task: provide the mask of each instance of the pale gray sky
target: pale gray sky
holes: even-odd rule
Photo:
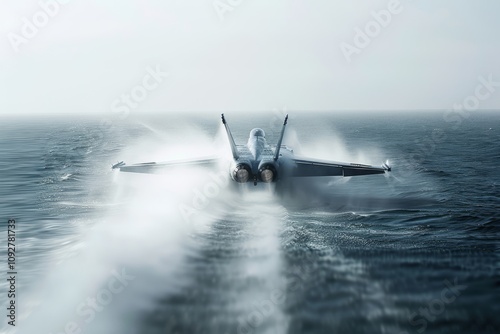
[[[345,0],[146,0],[2,0],[0,6],[0,114],[37,113],[60,113],[130,111],[136,112],[213,111],[266,111],[285,107],[289,110],[309,110],[448,109],[476,94],[478,85],[482,85],[478,107],[482,109],[500,109],[500,2],[496,0],[469,1],[461,0],[399,0]],[[478,77],[494,82],[485,88]],[[373,37],[359,36],[358,29],[369,32]],[[46,9],[52,16],[44,13],[40,4],[48,4]],[[377,24],[373,12],[381,13]],[[166,77],[161,73],[151,76],[153,71],[169,73]]]

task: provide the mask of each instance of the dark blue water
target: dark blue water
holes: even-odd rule
[[[131,162],[174,159],[225,152],[227,145],[219,123],[219,115],[137,116],[124,120],[83,117],[67,118],[25,118],[0,120],[1,246],[7,250],[7,219],[16,219],[17,318],[15,328],[6,323],[7,282],[2,278],[0,290],[3,311],[0,333],[377,333],[500,333],[500,280],[499,255],[500,227],[500,112],[478,112],[465,119],[446,122],[440,112],[385,113],[292,113],[286,143],[303,156],[380,165],[388,158],[393,168],[392,174],[352,178],[303,179],[270,188],[235,189],[224,184],[217,168],[209,172],[191,167],[164,175],[140,175],[112,172],[110,166],[120,160]],[[263,127],[270,143],[276,143],[282,116],[273,113],[242,116],[226,114],[237,143],[245,143],[251,127]],[[3,249],[2,267],[6,277],[7,263]]]

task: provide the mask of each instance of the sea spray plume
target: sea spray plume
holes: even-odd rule
[[[430,199],[420,198],[398,198],[400,188],[409,184],[403,184],[397,176],[392,177],[392,173],[385,173],[386,178],[352,178],[348,177],[336,178],[319,177],[297,178],[290,178],[277,184],[276,191],[283,205],[289,208],[305,209],[320,208],[334,212],[368,210],[379,210],[401,208],[412,208],[424,206],[430,203]],[[345,140],[337,133],[332,131],[327,125],[319,125],[320,133],[330,132],[329,136],[315,137],[307,141],[300,139],[306,134],[300,134],[297,129],[290,129],[289,134],[285,139],[286,144],[294,147],[294,153],[299,156],[304,152],[313,157],[336,160],[355,161],[369,164],[384,155],[372,142],[369,147],[351,151]]]
[[[35,295],[41,295],[39,305],[24,323],[20,333],[56,333],[79,329],[84,333],[107,333],[112,332],[133,333],[132,316],[154,307],[154,301],[158,294],[165,295],[179,288],[179,281],[186,285],[189,280],[183,273],[183,259],[188,248],[193,247],[191,236],[203,228],[208,228],[212,221],[217,218],[223,203],[224,192],[212,200],[212,205],[204,210],[197,216],[196,225],[186,223],[178,209],[180,202],[189,201],[193,195],[192,190],[206,182],[199,169],[189,168],[164,175],[136,175],[130,178],[108,175],[115,178],[115,182],[107,192],[111,208],[89,222],[78,238],[79,250],[76,254],[50,269]],[[195,152],[201,148],[207,136],[198,133],[199,143],[192,138],[193,145],[157,143],[149,137],[138,140],[133,147],[127,147],[126,151],[131,155],[154,154],[172,156],[181,152]],[[102,180],[89,183],[89,188],[101,186]],[[184,129],[192,135],[197,134],[197,130]],[[127,285],[116,283],[119,276]]]

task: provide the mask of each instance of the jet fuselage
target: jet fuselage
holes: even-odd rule
[[[280,166],[282,159],[275,159],[275,150],[266,142],[265,133],[261,128],[254,128],[251,131],[246,145],[238,145],[237,148],[239,154],[231,166],[231,176],[233,180],[240,183],[251,182],[262,182],[269,183],[277,180],[281,171]],[[284,145],[280,151],[280,156],[289,155],[293,152]]]

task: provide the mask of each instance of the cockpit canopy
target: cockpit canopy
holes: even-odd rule
[[[263,129],[259,128],[255,128],[251,130],[250,134],[250,138],[255,137],[261,137],[265,138],[265,133]]]

